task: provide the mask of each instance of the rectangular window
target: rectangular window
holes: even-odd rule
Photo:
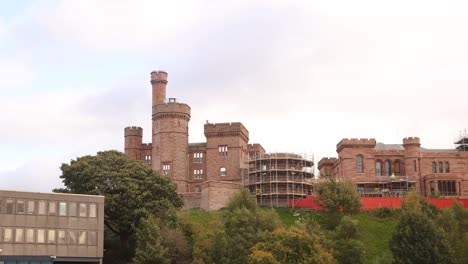
[[[74,244],[72,245],[76,244],[77,240],[76,235],[76,231],[72,230],[69,230],[68,233],[68,244]]]
[[[58,236],[57,240],[58,244],[66,244],[66,231],[64,230],[59,230],[58,232]]]
[[[22,243],[24,238],[24,229],[20,228],[16,228],[15,233],[15,242],[18,243]]]
[[[74,217],[76,217],[77,213],[77,206],[76,202],[72,202],[68,203],[68,215]]]
[[[25,212],[25,201],[23,200],[17,200],[16,211],[17,209],[17,214],[24,214]]]
[[[59,202],[59,216],[64,216],[68,215],[66,214],[67,212],[67,203],[65,202]]]
[[[449,162],[445,162],[445,172],[448,173],[449,173]]]
[[[97,245],[97,237],[96,232],[92,231],[88,232],[88,245],[93,246]]]
[[[6,214],[13,214],[14,212],[14,200],[12,199],[7,199],[6,202]]]
[[[203,156],[204,156],[203,152],[197,152],[193,154],[193,162],[196,163],[203,163]]]
[[[55,244],[56,240],[56,233],[54,229],[49,229],[48,232],[47,239],[47,243],[50,244]]]
[[[97,210],[95,209],[97,209],[96,204],[92,203],[90,204],[89,205],[89,217],[94,218],[95,218],[97,214],[96,213]]]
[[[3,213],[3,201],[4,200],[0,199],[0,214]]]
[[[78,242],[79,245],[86,245],[86,231],[79,231]]]
[[[167,175],[170,174],[171,168],[170,164],[164,163],[163,164],[163,175]]]
[[[220,156],[227,156],[228,154],[228,146],[226,145],[222,145],[218,146],[219,157]]]
[[[27,201],[27,214],[31,214],[29,215],[35,214],[35,202],[34,200],[31,200]]]
[[[151,155],[145,155],[145,161],[147,164],[151,164]]]
[[[415,172],[417,171],[417,165],[416,160],[413,160],[414,173]]]
[[[79,206],[79,217],[87,217],[87,204],[85,203],[80,203]]]
[[[55,215],[57,214],[56,205],[55,201],[49,201],[48,206],[49,204],[49,208],[48,212],[50,212],[47,214],[51,215]]]
[[[220,168],[220,176],[226,176],[227,174],[226,173],[226,169],[227,168],[224,167]]]
[[[3,231],[3,242],[10,242],[10,243],[12,242],[13,234],[13,229],[11,228],[4,228]]]
[[[443,173],[443,163],[441,162],[439,162],[439,173]]]
[[[201,192],[201,187],[200,186],[196,186],[195,188],[195,192]]]
[[[199,180],[203,179],[203,169],[197,169],[195,170],[194,171],[194,178],[195,180]]]
[[[39,201],[38,204],[38,215],[45,215],[46,211],[46,202],[44,201]]]
[[[26,229],[26,243],[34,243],[34,229],[28,228],[30,229]]]
[[[45,230],[43,229],[38,229],[37,232],[37,243],[45,243]]]

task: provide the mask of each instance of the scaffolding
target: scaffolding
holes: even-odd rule
[[[246,156],[246,170],[243,174],[243,184],[252,194],[256,196],[257,204],[262,206],[279,207],[288,207],[293,199],[299,199],[304,198],[308,195],[312,194],[314,190],[314,164],[312,155],[301,155],[290,153],[274,153],[266,154],[257,153]]]
[[[462,133],[460,130],[460,134],[458,138],[456,138],[454,144],[456,145],[456,149],[460,151],[468,151],[468,135],[466,129]]]

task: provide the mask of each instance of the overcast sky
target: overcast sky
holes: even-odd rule
[[[125,126],[134,125],[144,127],[144,141],[149,143],[151,135],[151,95],[150,74],[151,70],[166,70],[169,74],[168,95],[191,105],[190,142],[204,142],[203,127],[204,122],[242,122],[250,132],[250,143],[261,143],[268,152],[284,151],[314,154],[316,163],[322,156],[336,156],[336,144],[343,138],[375,138],[381,143],[400,143],[405,136],[418,136],[426,148],[453,148],[453,141],[468,125],[468,1],[238,1],[129,1],[59,1],[0,1],[0,189],[47,191],[61,186],[59,165],[80,156],[110,149],[123,150],[123,132]]]

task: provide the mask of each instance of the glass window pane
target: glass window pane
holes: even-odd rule
[[[69,230],[68,233],[68,244],[76,244],[77,240],[76,242],[76,232],[72,230]]]
[[[40,215],[44,215],[46,212],[46,205],[45,201],[39,201],[38,204],[38,214]]]
[[[97,242],[96,232],[88,232],[89,245],[94,246],[98,243]]]
[[[89,217],[94,217],[92,218],[96,217],[96,204],[92,203],[93,204],[89,204]]]
[[[58,233],[58,244],[66,244],[66,234],[65,230],[59,230]]]
[[[86,245],[86,231],[79,231],[78,243],[81,245]]]
[[[71,216],[76,216],[77,214],[76,209],[77,211],[77,204],[74,202],[70,202],[68,205],[68,215]]]
[[[24,232],[23,234],[23,229],[21,228],[16,228],[15,237],[15,242],[19,243],[23,242]]]
[[[56,233],[55,235],[55,230],[53,229],[49,229],[48,232],[47,239],[47,243],[51,244],[55,243],[56,239],[55,237]]]
[[[87,215],[87,205],[84,203],[80,203],[79,208],[79,216],[82,217],[86,217]]]
[[[26,229],[26,242],[29,243],[34,243],[34,229]]]
[[[24,214],[25,212],[25,204],[24,200],[17,200],[16,211],[17,209],[17,214]]]
[[[3,201],[4,200],[0,199],[0,213],[3,213]]]
[[[4,228],[3,232],[4,236],[3,238],[3,242],[12,242],[12,236],[13,230],[10,228]]]
[[[56,215],[57,212],[56,207],[56,203],[53,201],[49,201],[49,215]]]
[[[6,202],[6,214],[13,214],[14,210],[13,211],[14,207],[14,203],[13,199],[7,199]]]
[[[34,214],[35,212],[35,201],[30,201],[32,200],[28,201],[27,202],[27,214]]]
[[[45,230],[43,229],[38,229],[37,232],[37,243],[45,243]]]
[[[59,216],[66,216],[66,212],[67,206],[66,202],[60,202],[59,205]]]

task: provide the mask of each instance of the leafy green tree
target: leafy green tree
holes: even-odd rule
[[[123,253],[129,251],[129,242],[140,220],[146,218],[150,215],[157,215],[163,222],[175,225],[177,221],[177,208],[182,207],[182,200],[178,197],[175,186],[169,178],[159,176],[150,168],[142,162],[130,159],[123,153],[116,151],[103,151],[94,156],[88,155],[73,160],[68,164],[62,164],[61,169],[62,173],[61,178],[65,187],[53,191],[58,192],[74,193],[96,195],[105,195],[104,222],[108,229],[119,236]]]
[[[355,264],[364,263],[364,248],[363,244],[359,241],[357,239],[359,233],[357,220],[352,220],[349,216],[345,216],[335,230],[334,243],[334,256],[338,263],[343,264]]]
[[[135,263],[144,264],[151,264],[156,263],[167,264],[171,263],[169,256],[169,250],[162,245],[162,239],[161,230],[159,226],[159,222],[154,216],[150,216],[146,219],[141,219],[140,223],[136,231],[137,245],[134,260]]]
[[[296,263],[311,264],[318,263],[323,264],[330,263],[334,263],[333,255],[320,244],[320,238],[315,234],[311,234],[300,228],[294,226],[287,229],[281,227],[276,229],[273,232],[269,232],[263,242],[259,242],[253,247],[252,252],[249,256],[249,263]]]
[[[390,248],[393,253],[394,259],[393,263],[398,264],[424,263],[427,264],[448,264],[455,263],[453,253],[443,231],[439,228],[430,220],[428,216],[420,211],[414,210],[404,210],[399,223],[397,226],[390,242]]]
[[[324,214],[327,219],[324,221],[328,224],[328,228],[333,229],[338,225],[343,215],[354,213],[358,211],[362,207],[361,198],[357,192],[354,184],[350,182],[339,179],[335,177],[330,176],[321,180],[317,185],[317,196],[315,202],[321,207]]]

